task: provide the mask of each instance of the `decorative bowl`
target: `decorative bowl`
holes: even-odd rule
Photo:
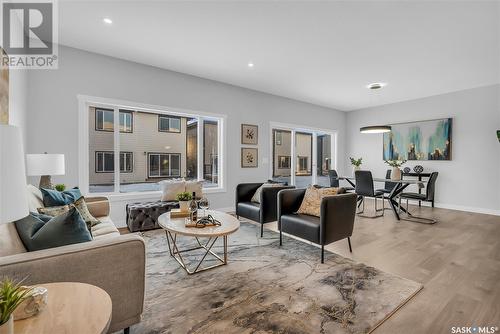
[[[406,174],[411,172],[411,168],[409,167],[405,167],[403,170],[404,174],[405,172]]]
[[[424,169],[423,166],[420,165],[416,165],[413,169],[415,173],[419,174],[423,172]]]

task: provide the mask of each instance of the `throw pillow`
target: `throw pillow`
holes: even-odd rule
[[[27,190],[28,200],[29,210],[33,212],[35,211],[39,208],[44,206],[43,203],[43,197],[42,193],[39,188],[36,187],[30,184],[27,185]]]
[[[196,198],[198,198],[198,199],[203,197],[203,190],[202,192],[203,182],[201,181],[187,181],[185,184],[185,191],[190,193],[192,194],[193,192],[196,193]]]
[[[46,223],[46,222],[50,221],[53,217],[48,215],[42,214],[35,212],[30,212],[30,214]]]
[[[38,208],[38,213],[49,216],[53,217],[58,216],[66,212],[70,209],[69,205],[61,205],[63,206],[46,207]]]
[[[162,190],[162,195],[161,200],[164,201],[176,201],[176,196],[178,193],[185,192],[186,187],[185,186],[185,181],[183,180],[164,180],[160,182],[159,183],[159,184]]]
[[[53,218],[49,221],[45,222],[31,214],[15,223],[16,228],[21,239],[24,245],[28,251],[34,251],[89,241],[93,240],[85,222],[75,208],[71,208],[70,210],[58,216]]]
[[[253,196],[251,200],[251,202],[260,203],[260,199],[261,193],[263,188],[272,187],[281,187],[284,185],[281,183],[270,183],[266,182],[257,189]]]
[[[74,203],[70,204],[70,207],[75,207],[78,211],[89,228],[89,229],[94,226],[101,223],[100,221],[93,216],[92,215],[89,210],[87,206],[83,196],[74,202]]]
[[[296,213],[303,214],[320,217],[320,214],[321,201],[324,197],[338,194],[338,188],[317,188],[313,186],[309,186],[307,189],[300,207]]]
[[[81,191],[77,188],[70,189],[60,192],[56,190],[42,188],[41,191],[43,195],[43,203],[45,207],[60,206],[72,203],[82,196]]]

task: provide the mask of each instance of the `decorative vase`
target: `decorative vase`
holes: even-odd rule
[[[413,169],[415,173],[419,174],[423,172],[424,169],[423,166],[420,165],[416,165]]]
[[[182,212],[187,212],[189,208],[189,205],[190,201],[179,201],[179,207]]]
[[[393,167],[391,174],[391,179],[394,180],[401,180],[401,170],[397,167]]]
[[[11,314],[8,321],[0,326],[0,334],[14,334],[14,318],[12,314]]]
[[[355,176],[355,172],[358,170],[360,170],[360,166],[353,166],[353,173],[352,171],[353,176]]]
[[[30,296],[25,299],[15,310],[13,313],[13,315],[16,320],[20,320],[36,315],[40,312],[45,308],[47,304],[47,300],[48,290],[43,287],[34,287],[32,291]]]

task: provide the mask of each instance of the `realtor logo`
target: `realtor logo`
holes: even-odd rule
[[[2,56],[1,65],[13,68],[38,68],[53,69],[57,68],[57,27],[55,18],[56,8],[56,2],[48,0],[35,2],[9,1],[2,1],[1,11],[2,25],[2,47],[7,55]]]

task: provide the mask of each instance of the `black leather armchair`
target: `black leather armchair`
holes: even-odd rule
[[[356,210],[357,195],[353,193],[345,193],[326,197],[322,199],[320,211],[320,217],[311,216],[297,213],[306,191],[305,189],[281,190],[278,195],[278,226],[280,233],[280,245],[282,245],[282,233],[284,232],[312,242],[321,245],[321,263],[324,263],[324,245],[346,238],[348,239],[349,249],[352,253],[350,238],[352,234]]]
[[[263,224],[275,221],[277,220],[277,195],[280,190],[287,189],[293,189],[296,187],[288,186],[264,187],[262,190],[259,203],[252,202],[251,200],[256,190],[264,183],[242,183],[237,185],[236,190],[236,215],[261,223],[261,237],[263,237]]]

